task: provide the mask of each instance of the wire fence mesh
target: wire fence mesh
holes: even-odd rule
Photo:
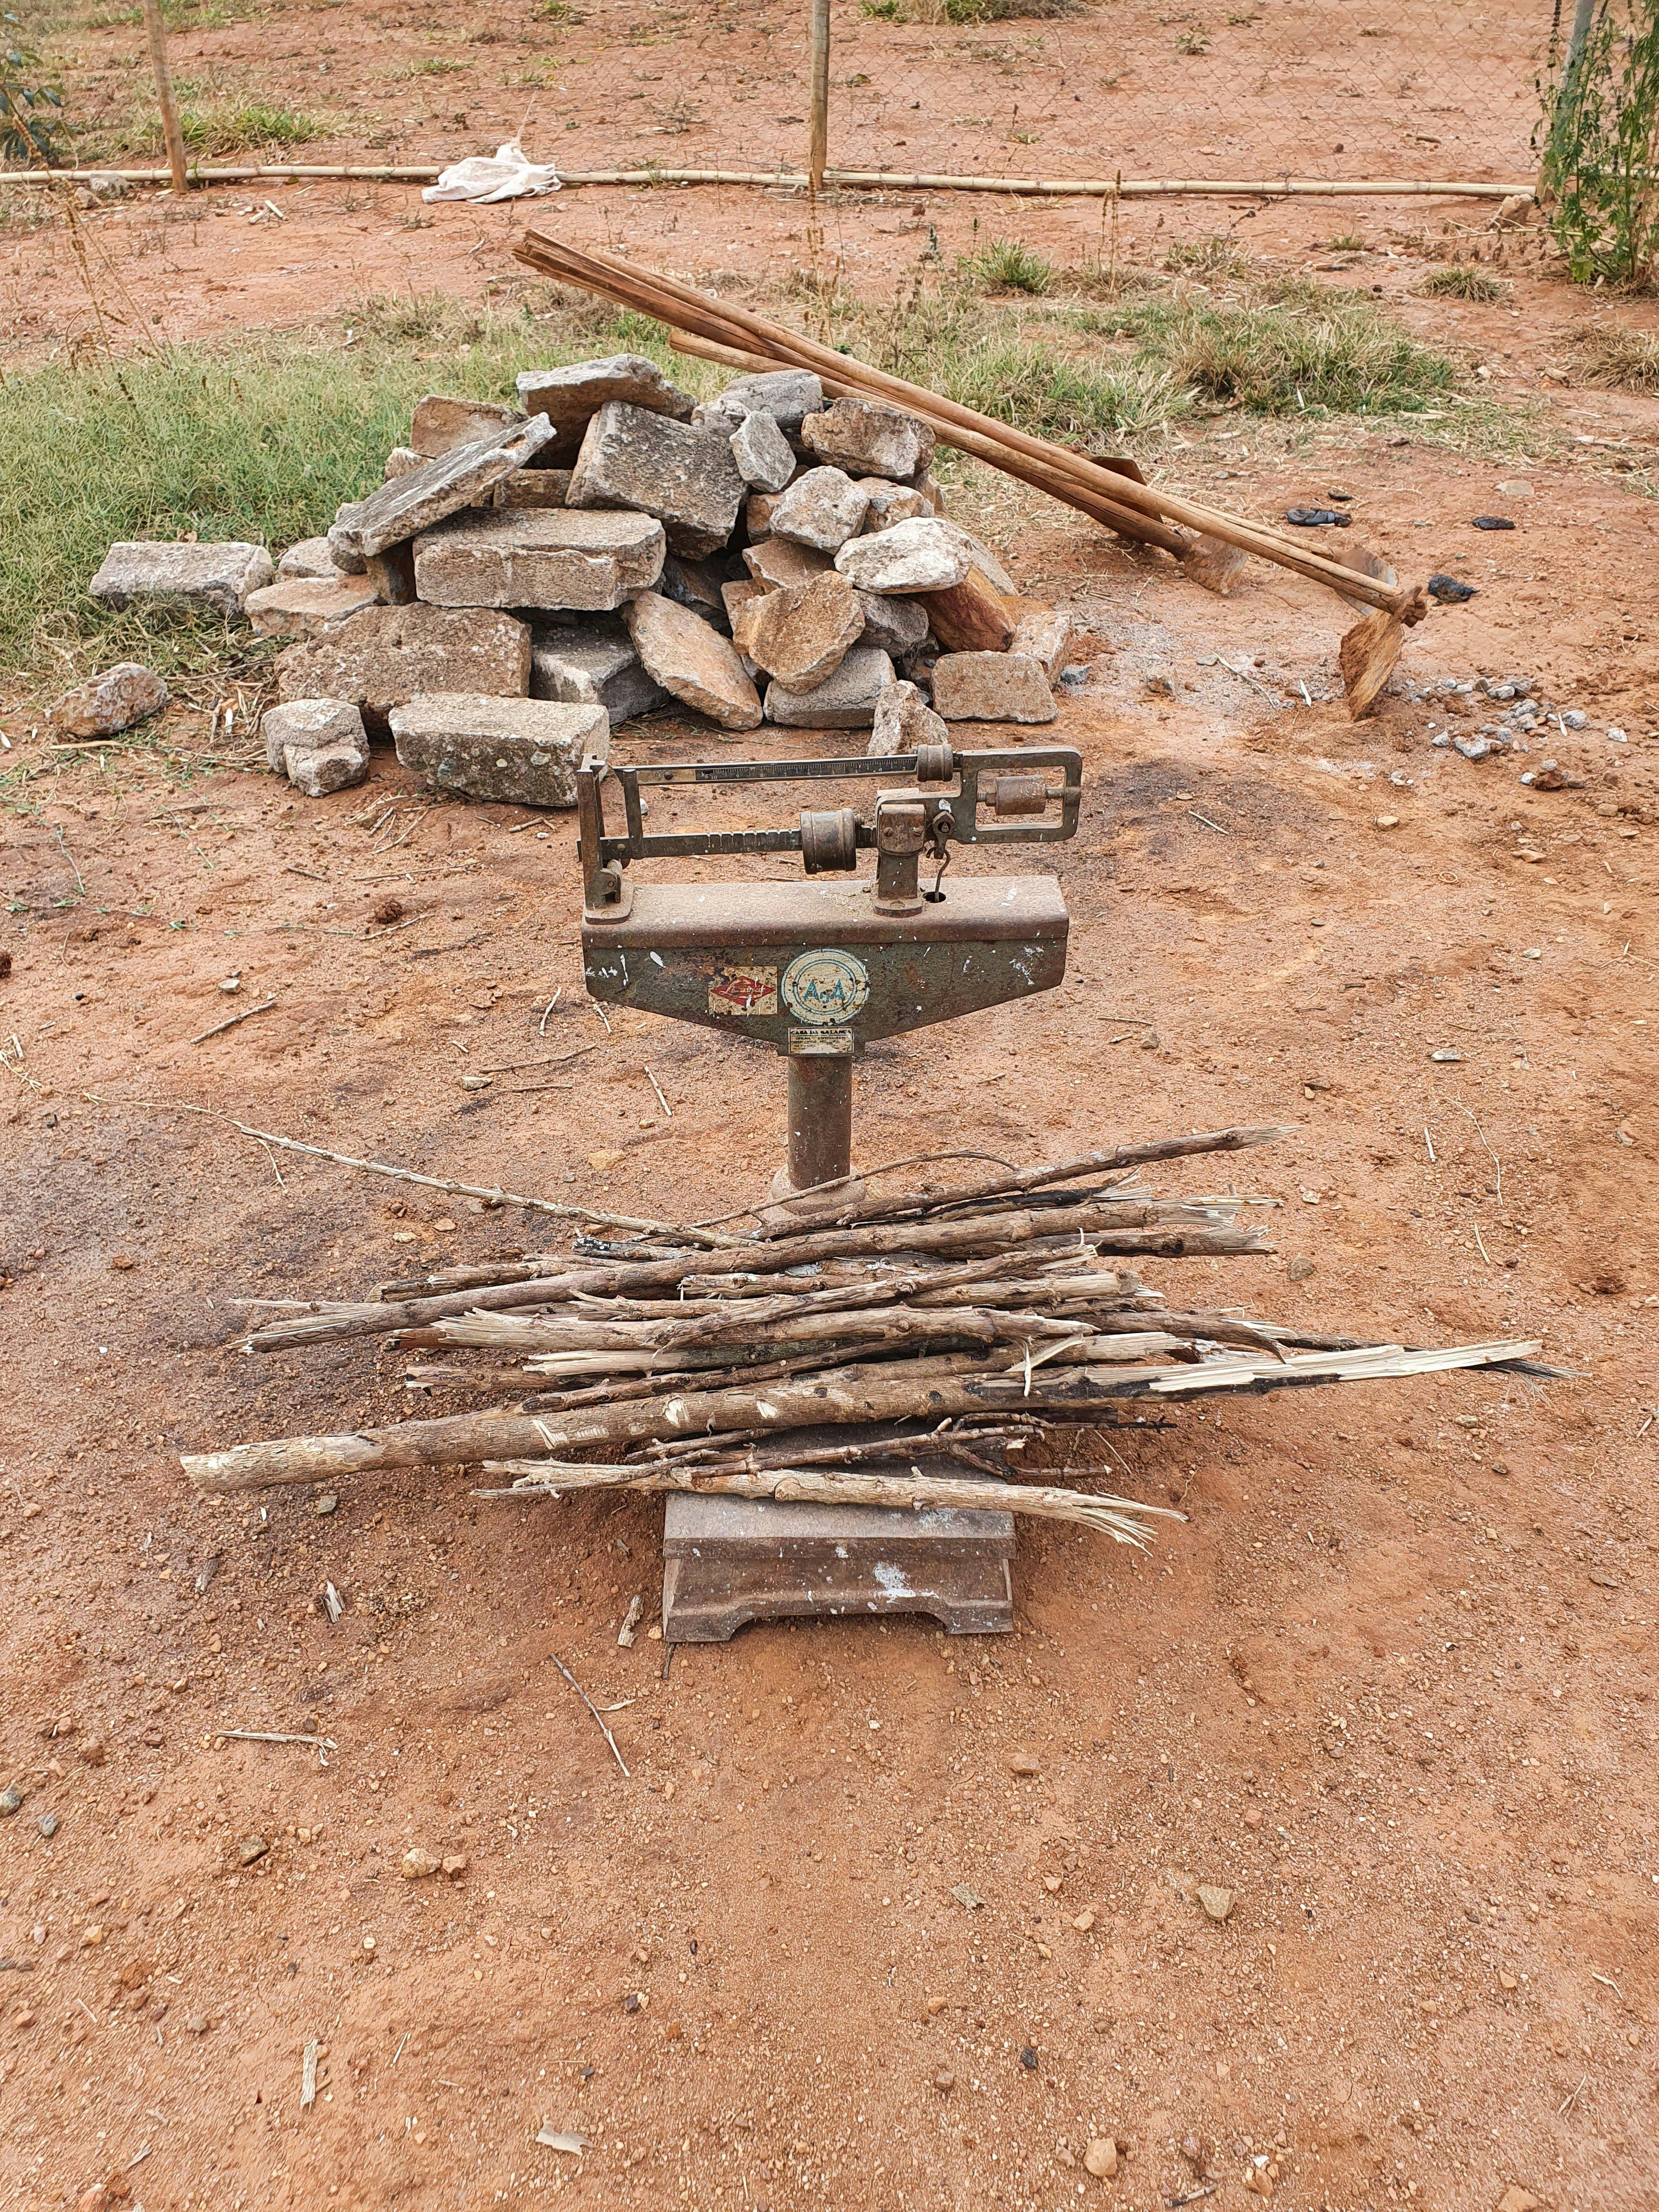
[[[1440,179],[1528,183],[1537,167],[1533,143],[1553,11],[1548,0],[1216,0],[1190,7],[1141,0],[1060,14],[1066,0],[831,0],[828,157],[832,171],[1049,179]],[[551,49],[541,64],[537,132],[551,136],[566,168],[700,167],[804,172],[811,103],[807,0],[641,7],[640,0],[586,0],[583,7],[544,7]]]

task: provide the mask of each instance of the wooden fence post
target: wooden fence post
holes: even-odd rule
[[[182,197],[188,186],[185,146],[168,59],[161,0],[143,0],[143,13],[154,69],[173,192]]]
[[[828,108],[830,53],[830,0],[811,0],[810,125],[808,171],[810,188],[815,197],[823,190],[828,149]]]

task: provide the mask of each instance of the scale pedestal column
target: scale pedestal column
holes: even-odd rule
[[[787,1064],[788,1142],[787,1178],[791,1191],[800,1191],[848,1175],[850,1170],[854,1061],[850,1054],[827,1054],[790,1053]]]

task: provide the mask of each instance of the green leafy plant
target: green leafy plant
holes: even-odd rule
[[[1560,37],[1561,0],[1558,1],[1544,81],[1540,189],[1551,231],[1576,282],[1605,278],[1642,288],[1652,284],[1659,261],[1659,11],[1651,0],[1586,0],[1577,9],[1564,50]]]
[[[61,119],[62,99],[55,87],[43,81],[40,58],[33,49],[21,42],[20,18],[9,12],[0,17],[0,158],[35,166],[52,161],[58,153],[66,149],[67,128]]]
[[[1177,52],[1185,56],[1199,56],[1209,52],[1210,42],[1206,33],[1201,28],[1194,27],[1184,30],[1178,34],[1176,43]]]

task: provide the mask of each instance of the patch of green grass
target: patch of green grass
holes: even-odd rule
[[[1096,12],[1086,0],[861,0],[861,11],[866,17],[890,21],[939,25],[975,26],[1002,21],[1066,19]]]
[[[518,370],[565,363],[598,352],[647,351],[693,390],[724,380],[717,371],[704,377],[670,354],[659,326],[566,309],[556,295],[535,294],[534,312],[488,318],[461,313],[439,297],[356,301],[343,325],[303,341],[257,337],[228,351],[193,348],[78,370],[58,364],[8,378],[0,410],[0,670],[21,670],[51,653],[51,684],[73,667],[137,658],[170,673],[221,662],[234,640],[220,621],[102,610],[87,597],[87,586],[112,541],[138,538],[252,539],[277,550],[326,529],[341,501],[362,496],[380,481],[386,452],[405,441],[413,400],[431,390],[510,399]]]
[[[1431,297],[1454,298],[1469,301],[1492,302],[1508,298],[1510,289],[1508,283],[1478,266],[1459,264],[1447,264],[1432,270],[1416,289],[1422,295]]]
[[[1585,382],[1598,387],[1644,392],[1659,392],[1659,333],[1651,331],[1599,325],[1582,325],[1568,334],[1579,358],[1581,375]]]
[[[402,69],[398,74],[409,78],[439,76],[461,72],[471,65],[459,60],[434,56],[428,56]]]
[[[318,118],[280,106],[223,98],[180,105],[180,126],[187,149],[210,160],[261,148],[301,146],[325,135],[326,126]],[[151,126],[147,141],[159,148],[161,143],[158,122]]]
[[[1210,42],[1207,34],[1200,28],[1189,28],[1179,33],[1176,43],[1176,51],[1182,55],[1191,57],[1201,56],[1209,51]]]
[[[536,20],[558,24],[579,25],[586,21],[585,12],[570,4],[570,0],[539,0],[531,13]]]
[[[968,268],[982,289],[992,293],[1018,293],[1041,296],[1052,289],[1055,274],[1052,262],[1015,240],[994,240],[969,259]]]
[[[1051,343],[1010,337],[944,362],[941,387],[958,403],[1060,443],[1097,447],[1147,434],[1188,410],[1191,401],[1157,362],[1088,363],[1057,355]]]
[[[1359,234],[1351,232],[1335,234],[1325,242],[1326,251],[1347,253],[1358,253],[1366,250],[1365,241]]]

